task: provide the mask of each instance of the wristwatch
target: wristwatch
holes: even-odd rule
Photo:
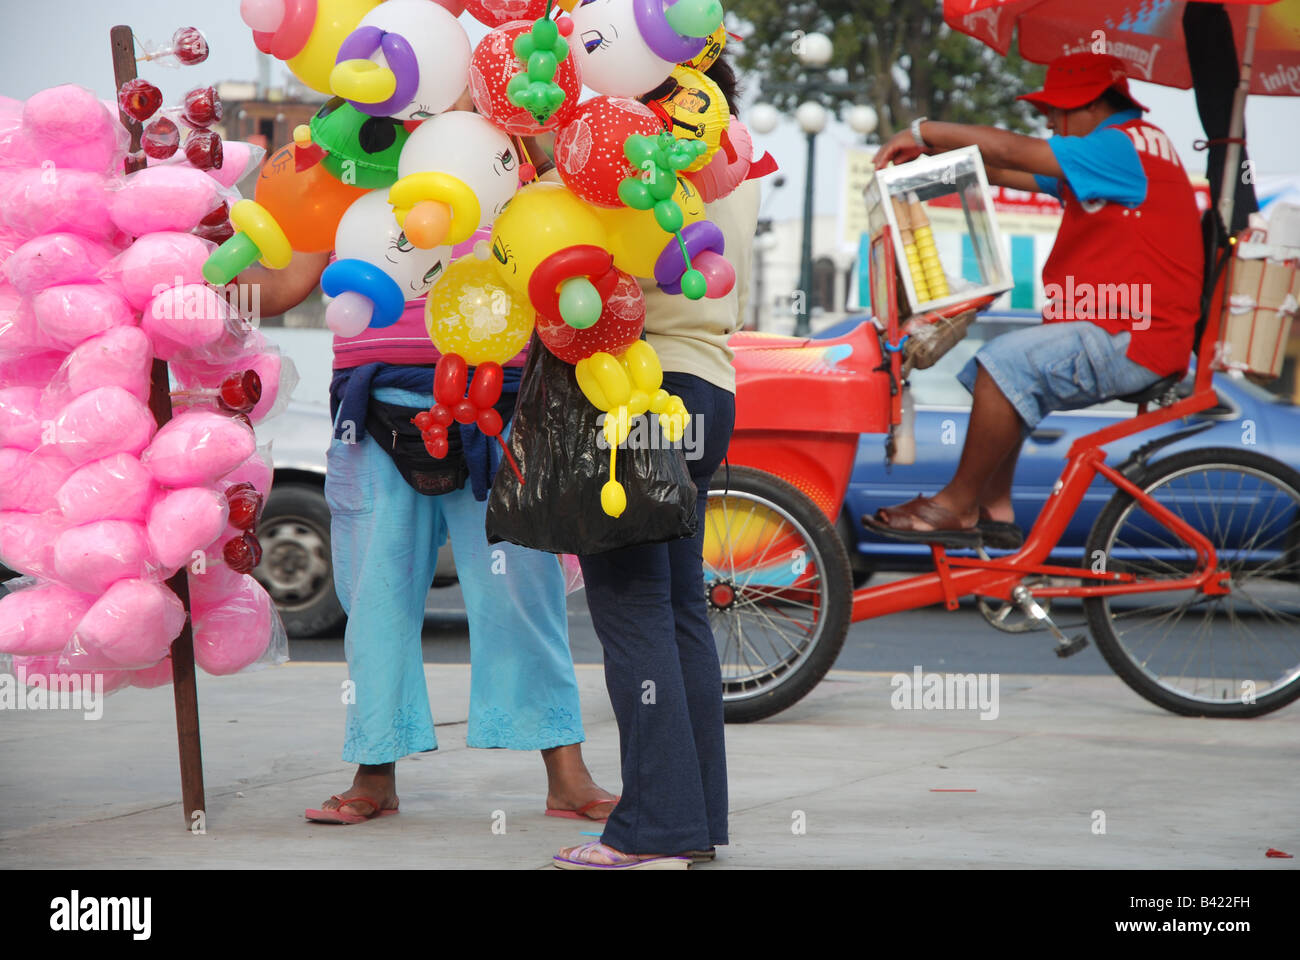
[[[923,149],[930,149],[930,145],[925,141],[921,133],[921,123],[929,118],[923,116],[915,119],[911,122],[910,129],[911,134],[918,145]]]

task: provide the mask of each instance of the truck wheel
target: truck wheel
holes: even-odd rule
[[[284,483],[273,486],[256,532],[263,549],[263,559],[252,574],[265,588],[275,603],[290,638],[305,638],[341,632],[346,616],[336,596],[333,579],[330,533],[330,514],[322,488],[307,483]]]

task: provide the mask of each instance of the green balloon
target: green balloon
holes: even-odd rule
[[[559,31],[556,22],[541,17],[533,23],[531,33],[532,39],[538,49],[553,47],[559,37]]]
[[[703,274],[695,269],[690,269],[682,276],[681,285],[683,294],[690,300],[700,300],[707,294],[707,282]]]
[[[594,325],[599,319],[603,309],[603,304],[599,293],[587,277],[574,277],[564,282],[561,287],[559,297],[559,308],[562,319],[569,325],[577,329],[586,329]]]
[[[723,22],[723,9],[719,0],[679,0],[675,5],[665,7],[664,16],[676,32],[687,37],[705,38],[714,32]]]
[[[621,181],[618,188],[619,199],[627,206],[639,210],[648,210],[655,204],[655,198],[651,195],[647,185],[637,177],[628,177]]]
[[[676,177],[660,168],[656,168],[655,175],[651,177],[647,185],[650,195],[657,201],[663,201],[671,199],[676,191],[677,183]]]
[[[677,203],[671,200],[661,200],[654,205],[654,216],[659,226],[668,233],[675,233],[682,228],[684,220],[682,212]]]
[[[533,38],[528,33],[524,33],[515,38],[512,49],[519,60],[526,62],[536,48]]]
[[[658,150],[654,142],[650,138],[634,134],[628,137],[624,145],[624,154],[632,165],[639,169],[645,169],[646,162],[654,162]]]
[[[535,81],[549,81],[554,77],[557,67],[556,57],[548,51],[538,50],[530,55],[527,62],[528,75]]]
[[[255,242],[243,231],[236,233],[217,248],[203,264],[202,273],[205,279],[214,286],[223,286],[229,283],[241,272],[249,267],[259,259],[261,252]]]

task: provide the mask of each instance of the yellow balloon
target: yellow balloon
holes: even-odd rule
[[[317,14],[312,32],[304,48],[286,63],[291,72],[306,86],[327,96],[333,96],[329,82],[339,50],[347,36],[356,29],[363,17],[379,4],[380,0],[317,0]]]
[[[695,57],[682,64],[700,71],[707,71],[721,54],[728,40],[728,32],[726,26],[722,23],[707,39],[705,45]]]
[[[618,517],[626,510],[627,502],[626,494],[622,485],[616,481],[611,480],[602,485],[601,496],[602,510],[608,515],[614,518]]]
[[[654,349],[647,341],[637,340],[625,350],[619,359],[636,388],[649,395],[658,390],[662,383],[662,367]]]
[[[630,407],[620,407],[605,415],[602,427],[607,444],[612,447],[617,447],[625,441],[630,433],[632,412]]]
[[[486,362],[503,363],[515,356],[526,345],[533,330],[535,315],[526,298],[518,295],[504,284],[492,261],[479,260],[471,254],[452,263],[443,277],[429,293],[426,308],[426,322],[432,342],[441,352],[460,354],[471,367]]]
[[[638,277],[653,278],[655,261],[668,244],[677,242],[675,237],[660,228],[651,210],[642,211],[627,207],[611,208],[593,208],[588,208],[600,221],[607,233],[604,245],[612,254],[617,268]],[[705,219],[704,203],[697,189],[689,180],[679,177],[674,198],[683,211],[683,226]]]
[[[670,74],[677,86],[667,97],[659,101],[673,121],[671,131],[676,138],[704,142],[707,150],[685,170],[689,172],[701,169],[709,163],[720,146],[721,135],[730,123],[730,110],[724,95],[716,83],[699,70],[688,66],[678,65]]]
[[[627,372],[611,354],[602,351],[585,358],[575,365],[575,372],[579,386],[589,401],[600,410],[611,412],[629,403],[632,387]]]
[[[606,247],[606,233],[593,208],[584,203],[562,185],[548,182],[536,182],[519,190],[493,224],[491,250],[496,266],[506,283],[526,298],[530,278],[539,264],[549,256],[569,246],[590,244],[600,247]]]

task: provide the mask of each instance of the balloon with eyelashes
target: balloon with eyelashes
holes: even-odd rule
[[[359,110],[370,115],[405,120],[424,120],[450,109],[466,87],[470,57],[470,42],[462,26],[446,9],[428,0],[388,0],[366,14],[339,47],[334,68],[330,74],[330,92],[351,102]]]
[[[722,7],[716,0],[676,0],[671,4],[663,0],[581,0],[571,16],[575,28],[569,38],[570,47],[580,62],[585,85],[599,93],[617,96],[636,96],[654,89],[668,77],[675,66],[698,55],[706,45],[706,38],[722,23]],[[694,22],[689,36],[679,31],[685,22],[682,15]]]
[[[335,298],[327,308],[327,323],[340,337],[356,336],[369,325],[388,326],[398,318],[390,313],[396,308],[398,317],[406,302],[424,296],[442,277],[450,263],[451,247],[446,245],[424,250],[411,245],[394,219],[387,198],[387,191],[381,189],[366,193],[345,212],[339,223],[335,238],[336,261],[327,268],[322,278],[322,288]]]

